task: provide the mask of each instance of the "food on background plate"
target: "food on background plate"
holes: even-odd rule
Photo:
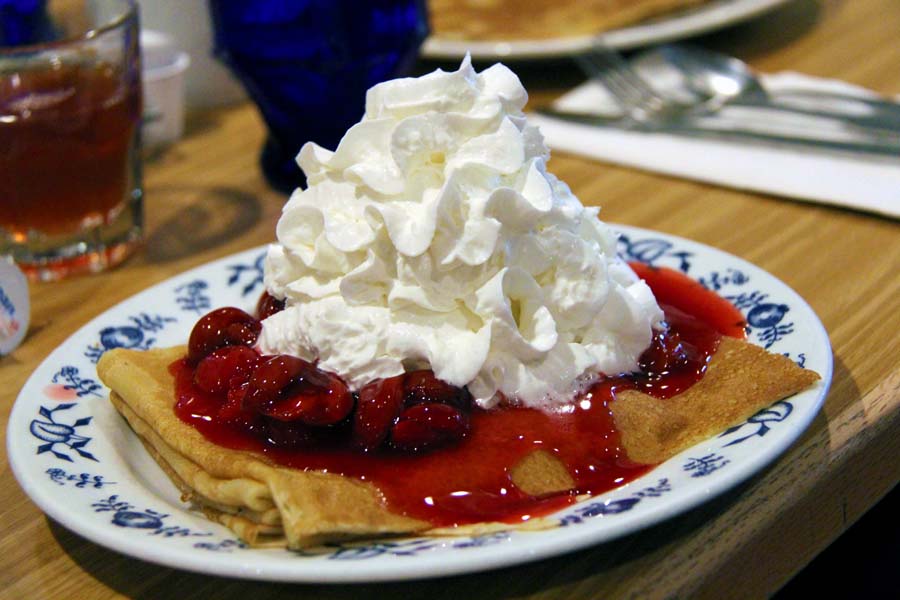
[[[819,376],[743,340],[743,316],[725,301],[676,272],[628,265],[615,254],[616,236],[545,167],[550,154],[538,130],[527,123],[522,110],[528,98],[517,77],[501,64],[476,73],[466,58],[458,70],[381,83],[368,91],[364,119],[350,129],[334,152],[307,143],[297,157],[309,183],[286,203],[265,261],[265,291],[254,316],[233,306],[214,310],[197,321],[185,347],[141,351],[113,350],[102,356],[97,373],[111,389],[111,400],[187,500],[252,544],[300,547],[349,538],[411,533],[473,533],[497,528],[549,526],[543,517],[583,496],[601,493],[628,482],[687,447],[812,384]]]
[[[502,0],[429,0],[430,21],[433,34],[440,39],[474,41],[534,40],[594,35],[606,31],[638,24],[657,17],[662,17],[691,9],[711,0],[530,0],[525,3]]]

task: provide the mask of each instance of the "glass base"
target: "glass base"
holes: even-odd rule
[[[131,243],[124,243],[105,247],[99,250],[94,250],[69,258],[49,259],[42,262],[16,262],[24,274],[32,281],[40,281],[44,282],[55,281],[77,275],[104,271],[117,265],[127,258],[138,244],[137,240]]]
[[[261,153],[260,164],[264,175],[268,183],[283,193],[290,194],[299,187],[305,187],[306,179],[296,160],[296,156],[299,151],[289,152],[271,136],[268,136]]]
[[[140,243],[143,236],[143,222],[141,192],[136,189],[132,201],[108,223],[84,229],[75,234],[49,235],[31,231],[27,236],[12,236],[3,231],[1,253],[11,257],[31,281],[54,281],[75,275],[100,272],[111,268],[125,260]]]

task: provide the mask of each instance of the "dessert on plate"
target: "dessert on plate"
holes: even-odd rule
[[[546,169],[549,153],[538,130],[528,124],[522,111],[528,97],[515,74],[501,64],[477,73],[466,58],[458,70],[381,83],[367,93],[365,114],[332,152],[308,142],[297,157],[309,183],[286,203],[265,261],[265,292],[254,311],[222,306],[198,320],[185,346],[145,351],[112,350],[97,365],[113,403],[187,500],[252,544],[299,548],[342,539],[413,533],[444,534],[481,532],[497,528],[550,526],[547,515],[579,498],[621,486],[686,448],[813,384],[819,376],[743,340],[743,316],[725,301],[676,272],[626,264],[616,253],[616,235]]]
[[[536,40],[594,35],[602,32],[638,24],[648,20],[681,12],[711,1],[709,0],[532,0],[514,3],[514,10],[506,0],[430,0],[429,5],[430,21],[434,36],[442,39],[473,41]]]

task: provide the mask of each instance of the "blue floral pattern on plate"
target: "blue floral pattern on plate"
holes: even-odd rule
[[[60,485],[65,485],[70,482],[77,488],[82,488],[89,486],[99,489],[109,485],[114,485],[115,482],[105,480],[102,475],[92,475],[88,473],[69,474],[64,470],[60,468],[49,468],[46,472],[50,479]]]
[[[50,383],[61,385],[64,390],[73,391],[77,397],[82,397],[87,395],[102,396],[100,392],[104,387],[93,378],[82,378],[78,368],[70,365],[64,365],[52,378]]]
[[[184,284],[174,289],[176,293],[175,299],[182,310],[194,312],[199,315],[213,308],[208,291],[209,285],[205,280],[197,279]]]
[[[96,462],[97,460],[91,453],[83,449],[93,438],[79,434],[77,430],[90,424],[92,417],[90,416],[79,418],[69,424],[57,421],[59,417],[54,414],[60,411],[66,411],[76,406],[73,402],[68,404],[59,404],[55,408],[39,407],[38,413],[43,419],[33,419],[29,426],[30,433],[42,443],[36,448],[36,454],[50,453],[58,459],[72,463],[71,453],[64,452],[61,448],[67,448],[83,458]]]
[[[165,537],[204,537],[214,535],[209,532],[197,532],[183,526],[166,524],[166,521],[171,515],[158,512],[152,509],[137,510],[131,503],[120,500],[118,495],[112,495],[107,498],[93,502],[91,506],[96,513],[107,512],[112,513],[110,522],[117,527],[146,530],[150,535],[159,535]]]
[[[177,321],[174,317],[158,315],[150,315],[144,312],[128,317],[129,323],[104,327],[98,332],[99,342],[88,345],[84,355],[90,359],[95,365],[106,351],[115,348],[121,348],[141,350],[147,350],[155,344],[156,338],[147,334],[160,331],[168,324]]]
[[[181,505],[177,492],[105,399],[106,392],[96,376],[95,363],[106,350],[117,347],[142,348],[183,343],[199,313],[228,304],[251,310],[261,290],[265,249],[252,249],[183,274],[138,295],[85,326],[52,354],[35,372],[18,398],[9,421],[10,464],[37,504],[65,526],[120,551],[163,564],[217,574],[292,581],[362,581],[444,575],[507,565],[565,552],[643,528],[661,519],[668,502],[677,502],[685,511],[764,467],[797,438],[821,406],[831,369],[830,347],[821,324],[803,300],[775,278],[745,261],[688,240],[623,226],[618,250],[625,259],[679,270],[732,301],[747,318],[749,339],[819,372],[825,381],[820,386],[774,405],[671,460],[623,488],[575,504],[557,514],[554,527],[539,531],[499,531],[477,536],[421,537],[329,545],[301,552],[250,549],[226,530]],[[353,570],[340,566],[348,560],[355,562]]]

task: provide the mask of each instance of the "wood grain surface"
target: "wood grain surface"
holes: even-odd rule
[[[557,154],[549,165],[585,203],[603,205],[602,219],[688,237],[745,258],[774,274],[804,296],[826,326],[834,349],[835,377],[823,411],[802,438],[770,468],[732,491],[688,513],[622,539],[549,560],[492,572],[427,581],[359,586],[322,586],[252,583],[181,572],[122,556],[77,536],[45,517],[19,488],[5,459],[0,464],[0,596],[7,598],[271,598],[288,597],[457,598],[740,597],[761,597],[773,593],[900,481],[900,343],[900,223],[860,213],[699,184]],[[256,163],[265,131],[253,106],[245,105],[191,114],[185,139],[145,166],[147,238],[141,250],[121,267],[105,274],[31,286],[32,324],[23,345],[0,361],[3,449],[9,410],[26,379],[47,354],[90,319],[146,287],[215,258],[270,241],[285,197],[267,186]],[[900,94],[900,3],[895,0],[797,0],[757,20],[697,40],[701,44],[740,56],[762,71],[791,70],[853,82],[887,94]],[[514,65],[532,94],[532,107],[545,103],[581,79],[568,64],[557,62]]]

